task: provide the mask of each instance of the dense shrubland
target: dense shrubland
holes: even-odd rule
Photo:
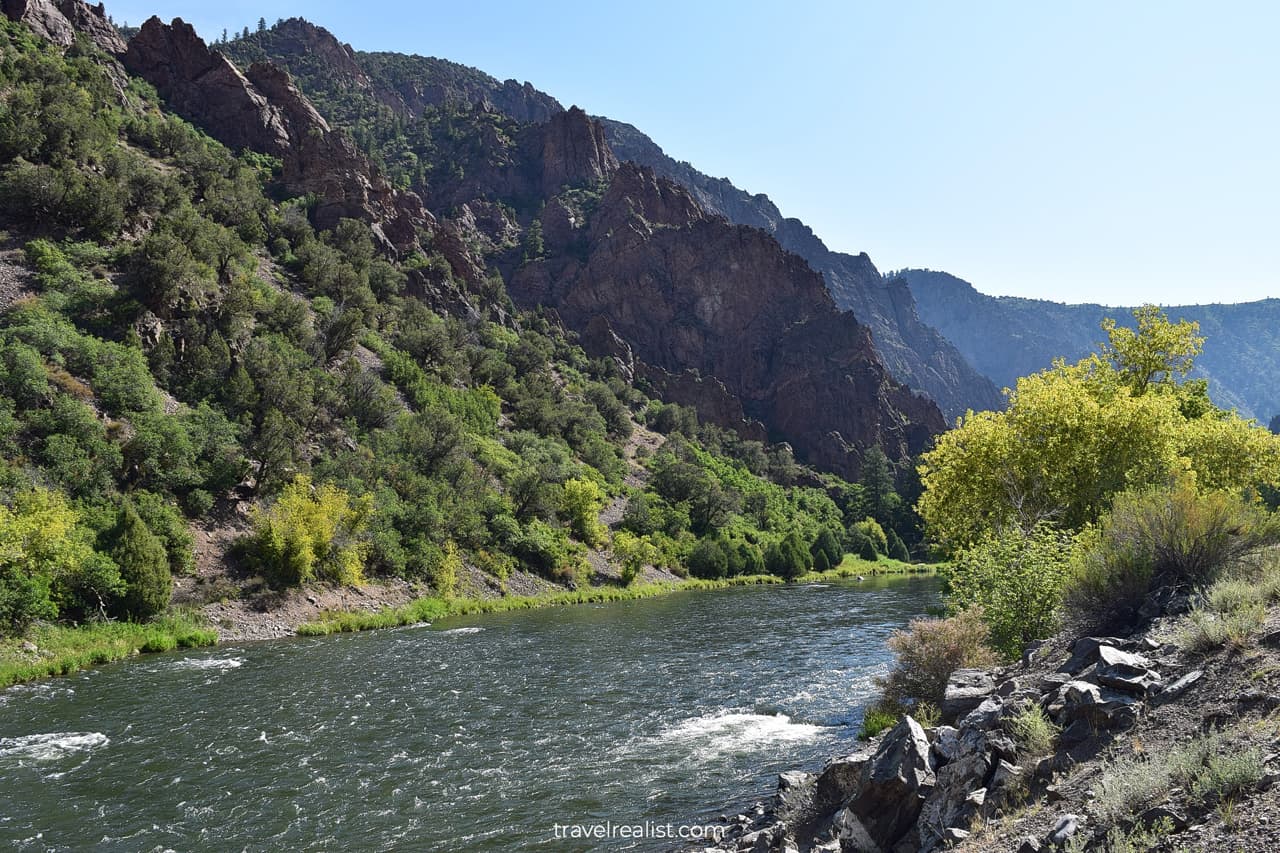
[[[516,314],[496,272],[478,286],[456,280],[427,237],[423,253],[395,260],[377,252],[367,225],[349,219],[318,233],[308,218],[316,199],[283,197],[277,160],[246,152],[237,155],[161,109],[153,90],[135,80],[119,95],[89,46],[58,52],[18,25],[0,21],[0,191],[3,241],[32,272],[31,292],[0,307],[0,634],[20,634],[37,622],[151,618],[166,610],[174,578],[194,570],[192,524],[217,525],[242,501],[255,507],[237,551],[240,568],[277,588],[314,582],[353,584],[388,575],[427,583],[441,597],[457,592],[469,568],[484,571],[498,588],[519,568],[574,586],[590,582],[589,550],[611,557],[626,584],[654,565],[708,579],[769,573],[785,578],[837,566],[848,552],[905,560],[921,529],[883,454],[870,455],[862,483],[848,483],[801,468],[784,448],[766,446],[699,423],[694,411],[648,399],[609,360],[592,360],[553,319],[535,312]],[[466,155],[465,141],[442,112],[415,129],[420,175],[398,165],[392,173],[412,183]],[[405,292],[413,269],[441,278],[480,308],[466,317],[440,313]],[[639,453],[640,476],[632,476],[633,431],[643,426],[661,435],[656,451]],[[587,208],[600,188],[569,190]],[[600,516],[612,506],[621,519],[607,527]]]

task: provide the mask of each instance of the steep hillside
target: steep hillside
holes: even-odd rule
[[[772,573],[783,578],[839,562],[869,515],[915,545],[918,523],[895,497],[881,447],[902,461],[943,427],[937,409],[888,378],[861,326],[833,308],[817,276],[765,234],[707,217],[672,183],[623,181],[600,126],[575,109],[525,124],[488,110],[432,111],[415,126],[419,154],[434,176],[425,200],[396,183],[271,62],[237,68],[181,21],[148,20],[125,45],[99,10],[68,0],[5,5],[0,22],[0,637],[26,677],[85,664],[18,643],[33,624],[113,619],[147,622],[147,639],[113,641],[114,654],[210,638],[182,620],[151,624],[175,603],[213,613],[235,635],[275,634],[327,607],[390,605],[419,594],[485,596],[631,584],[634,580]],[[611,276],[666,277],[658,254],[676,250],[699,277],[671,278],[643,305],[615,299],[590,319],[566,299],[562,316],[532,297],[513,304],[506,282],[539,281],[537,269],[589,264],[597,287]],[[854,473],[872,459],[868,488],[796,464],[792,449],[745,419],[744,404],[827,469]],[[794,423],[778,416],[790,395],[848,403]],[[782,286],[768,324],[736,326],[746,293],[767,314],[773,278]],[[589,333],[611,318],[636,344],[588,333],[594,359],[563,320]],[[736,363],[728,344],[740,330],[754,334],[751,369]],[[679,315],[675,338],[655,345],[639,331],[666,323],[663,309]],[[739,263],[764,271],[740,282],[720,313],[719,293]],[[695,398],[708,417],[654,398]],[[654,191],[687,217],[653,206]],[[813,348],[820,334],[836,357]]]
[[[328,31],[297,18],[222,47],[241,64],[268,57],[290,70],[325,112],[350,128],[356,139],[390,170],[416,188],[432,181],[415,149],[422,148],[411,122],[444,105],[467,108],[479,102],[519,122],[542,122],[563,109],[554,98],[513,80],[501,82],[478,71],[437,58],[384,53],[356,53],[342,45]],[[908,290],[885,283],[868,257],[831,252],[800,220],[784,218],[765,194],[751,196],[724,179],[713,179],[671,158],[635,127],[601,117],[609,145],[619,159],[635,162],[684,187],[704,210],[773,235],[784,248],[801,256],[823,276],[837,306],[850,311],[871,330],[874,344],[893,376],[934,399],[949,418],[969,408],[993,408],[1001,403],[997,390],[970,366],[940,334],[919,321]]]
[[[866,449],[879,445],[895,462],[909,459],[946,425],[935,408],[901,387],[884,367],[863,325],[839,314],[816,275],[799,287],[791,283],[811,271],[763,231],[758,240],[702,209],[687,192],[663,178],[639,178],[633,167],[620,172],[603,127],[578,110],[560,111],[554,101],[535,99],[528,89],[498,84],[451,64],[428,58],[353,54],[322,29],[295,18],[225,46],[242,63],[264,55],[297,73],[299,84],[335,115],[348,116],[348,129],[399,184],[415,189],[442,221],[442,235],[433,245],[448,257],[457,275],[477,280],[499,270],[521,304],[554,306],[593,353],[616,355],[615,337],[654,391],[697,407],[702,416],[748,437],[790,442],[800,458],[850,477],[858,474]],[[725,300],[740,300],[769,321],[758,326],[740,325],[734,311],[714,308]],[[546,276],[579,283],[571,293],[544,285]],[[664,228],[631,228],[627,210]],[[590,309],[575,307],[588,291],[597,295]],[[821,393],[833,394],[838,405],[815,406]],[[647,290],[629,286],[648,279],[665,285]],[[522,117],[550,112],[548,121],[522,121]],[[525,107],[512,108],[509,96],[518,91]],[[623,245],[623,237],[642,234],[638,243]]]
[[[912,288],[922,319],[945,334],[973,365],[1001,387],[1011,386],[1017,378],[1048,367],[1053,358],[1064,357],[1070,362],[1090,351],[1104,335],[1098,326],[1106,316],[1128,323],[1133,309],[1086,304],[1069,305],[1043,300],[988,296],[977,291],[970,283],[946,273],[926,270],[905,270],[896,274]],[[1273,380],[1280,368],[1280,298],[1250,303],[1165,307],[1169,319],[1197,321],[1207,341],[1192,376],[1208,380],[1211,398],[1220,406],[1236,409],[1265,423],[1280,411],[1280,389]]]

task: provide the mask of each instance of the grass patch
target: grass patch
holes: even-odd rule
[[[854,554],[846,554],[838,565],[825,572],[809,572],[799,578],[800,582],[810,582],[888,574],[933,574],[937,568],[933,565],[909,563],[885,557],[872,561],[864,559]]]
[[[1020,753],[1028,757],[1036,757],[1052,753],[1060,728],[1050,721],[1042,708],[1037,704],[1033,704],[1012,718],[1007,725]]]
[[[857,736],[859,740],[867,740],[896,725],[901,715],[901,709],[892,705],[880,704],[866,708],[861,726]]]
[[[177,648],[209,646],[217,643],[217,632],[185,615],[169,615],[148,623],[111,622],[86,624],[73,627],[54,625],[37,626],[23,638],[7,639],[0,643],[0,687],[47,677],[67,674],[90,667],[144,653],[167,651]],[[22,644],[27,641],[34,643],[38,650],[33,653],[22,651]]]
[[[1241,747],[1239,731],[1218,731],[1178,746],[1159,755],[1117,761],[1106,769],[1098,786],[1096,805],[1100,815],[1111,821],[1126,819],[1141,808],[1162,801],[1174,787],[1181,787],[1199,804],[1212,805],[1226,801],[1255,784],[1264,776],[1263,757],[1258,749]]]
[[[318,620],[298,625],[297,634],[304,636],[320,636],[408,625],[453,616],[505,612],[555,606],[609,602],[649,598],[676,591],[718,589],[737,586],[783,584],[783,579],[770,575],[750,575],[714,580],[689,579],[678,583],[637,584],[629,586],[601,586],[534,596],[508,596],[489,599],[423,597],[399,607],[388,608],[374,612],[352,611],[329,611]]]

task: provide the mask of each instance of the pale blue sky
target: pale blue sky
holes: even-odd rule
[[[360,49],[423,53],[473,65],[497,77],[527,80],[566,103],[636,124],[676,158],[773,198],[785,214],[802,218],[834,249],[868,252],[882,270],[911,266],[948,270],[990,293],[1106,303],[1237,301],[1280,295],[1280,4],[1144,2],[859,3],[669,2],[416,3],[369,0],[362,2],[119,0],[107,4],[114,18],[136,24],[151,14],[185,17],[208,39],[258,20],[303,15]]]

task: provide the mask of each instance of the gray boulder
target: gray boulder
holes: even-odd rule
[[[866,766],[858,793],[848,804],[848,810],[858,821],[872,841],[882,849],[892,848],[915,824],[925,800],[936,783],[936,777],[931,762],[929,741],[923,728],[911,716],[906,716],[884,739],[871,761]]]
[[[1124,662],[1097,669],[1093,677],[1099,684],[1129,693],[1142,696],[1158,691],[1162,683],[1162,679],[1158,673],[1146,667],[1129,665]]]
[[[955,721],[979,706],[996,688],[995,681],[989,672],[979,669],[957,669],[949,678],[940,711],[943,721],[950,722]]]
[[[815,810],[820,813],[827,813],[851,799],[859,790],[866,768],[874,753],[870,749],[830,760],[817,777],[814,794]]]
[[[1098,728],[1126,727],[1135,723],[1143,703],[1139,698],[1089,682],[1075,680],[1064,686],[1065,695],[1064,714],[1071,721],[1086,720]]]
[[[1072,674],[1078,674],[1087,667],[1098,660],[1098,648],[1105,646],[1114,648],[1123,645],[1126,641],[1118,638],[1108,637],[1083,637],[1076,640],[1073,646],[1071,658],[1059,668],[1059,671]]]

